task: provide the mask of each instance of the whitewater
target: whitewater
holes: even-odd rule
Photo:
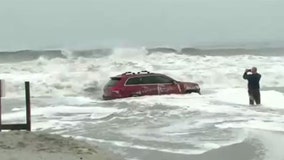
[[[155,160],[159,159],[168,160],[208,160],[252,160],[256,159],[271,160],[283,160],[284,134],[284,49],[212,49],[202,50],[190,48],[181,51],[176,49],[117,48],[113,49],[79,50],[41,50],[35,51],[29,50],[0,52],[0,79],[5,80],[5,95],[2,99],[3,123],[16,123],[25,121],[24,81],[30,81],[31,86],[32,120],[32,131],[41,131],[68,136],[73,136],[78,139],[93,143],[121,155],[128,160]],[[143,70],[165,74],[177,80],[197,82],[201,87],[201,94],[150,96],[127,98],[108,101],[102,100],[102,88],[111,76],[117,75],[128,71],[137,72]],[[247,83],[242,77],[244,70],[255,65],[262,76],[260,85],[261,89],[262,105],[257,107],[248,106]]]

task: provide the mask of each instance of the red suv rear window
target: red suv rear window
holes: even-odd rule
[[[112,77],[108,82],[106,85],[107,87],[111,87],[116,86],[116,84],[122,79],[119,77]]]

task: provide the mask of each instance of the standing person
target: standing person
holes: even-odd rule
[[[252,67],[252,69],[246,69],[243,75],[243,78],[247,80],[248,80],[248,87],[249,101],[250,105],[254,105],[254,101],[258,106],[261,102],[261,100],[260,91],[259,82],[261,78],[261,74],[257,73],[257,69],[256,67]],[[248,74],[248,72],[251,72],[251,74]]]

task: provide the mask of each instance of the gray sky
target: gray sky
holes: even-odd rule
[[[238,42],[269,41],[284,41],[284,0],[0,0],[0,50],[13,49],[32,49],[36,48],[87,47],[114,46],[126,46],[137,45],[141,46],[158,45],[163,45],[188,46],[202,44],[212,44]]]

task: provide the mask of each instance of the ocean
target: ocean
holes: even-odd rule
[[[4,51],[0,52],[1,79],[5,80],[5,95],[2,99],[3,123],[20,123],[25,122],[24,82],[29,81],[31,86],[32,122],[32,131],[41,131],[68,136],[94,144],[121,155],[127,160],[268,160],[284,160],[284,154],[282,150],[284,143],[284,48],[207,48],[202,49],[194,48],[140,48],[110,48],[83,50],[36,50]],[[136,97],[106,101],[102,100],[102,89],[109,77],[129,71],[137,72],[142,70],[166,74],[176,80],[197,82],[201,88],[201,94],[150,96]],[[244,70],[255,65],[262,76],[261,85],[262,106],[248,106],[247,83],[242,77]]]

